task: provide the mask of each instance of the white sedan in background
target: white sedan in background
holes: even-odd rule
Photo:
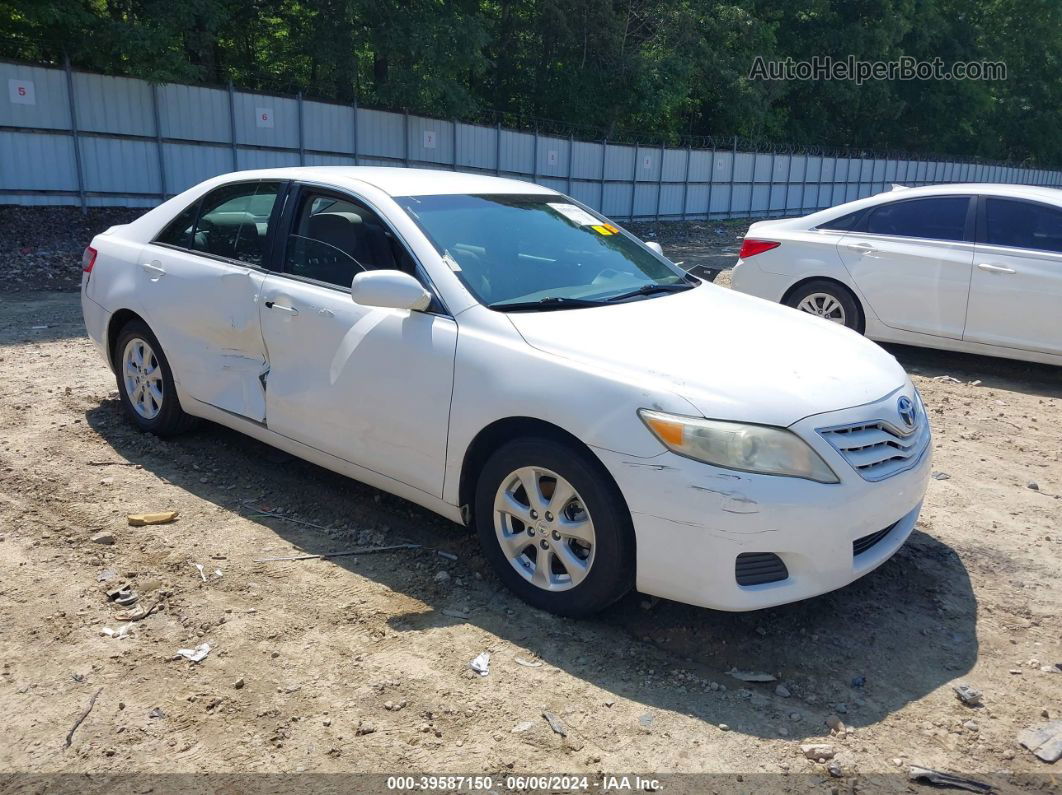
[[[733,288],[837,322],[876,340],[1062,365],[1062,189],[1010,185],[958,184],[895,190],[802,217],[751,224],[733,274]]]
[[[841,587],[879,566],[898,550],[915,526],[930,471],[930,429],[916,389],[891,354],[847,330],[695,279],[632,236],[568,197],[534,184],[469,174],[384,168],[301,168],[243,172],[212,179],[95,238],[85,253],[81,303],[89,334],[116,375],[121,401],[132,423],[148,433],[174,434],[203,417],[472,526],[500,578],[531,605],[579,616],[601,609],[635,586],[646,593],[719,609],[748,610],[797,600]]]

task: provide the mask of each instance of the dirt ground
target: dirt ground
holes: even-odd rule
[[[848,588],[802,603],[748,614],[725,614],[632,595],[593,620],[571,621],[531,610],[499,586],[468,532],[410,504],[209,424],[170,442],[137,433],[121,416],[113,378],[85,337],[75,293],[37,292],[0,295],[0,711],[5,717],[0,772],[195,772],[705,773],[772,774],[769,790],[804,780],[820,787],[906,789],[909,764],[994,779],[1001,788],[1050,788],[1061,767],[1041,762],[1015,742],[1018,731],[1062,716],[1062,646],[1062,379],[1057,368],[893,347],[922,390],[935,427],[934,478],[916,532],[891,562]],[[318,560],[255,562],[261,559],[405,542],[425,548]],[[154,613],[126,623],[105,592],[125,580]],[[837,779],[799,748],[813,741],[834,745]],[[130,528],[127,513],[179,510],[173,524]],[[961,682],[983,691],[983,707],[964,706],[951,689]],[[776,682],[747,684],[727,674],[733,668],[771,673]],[[176,658],[176,651],[206,643],[212,648],[199,664]],[[485,650],[491,654],[489,676],[472,673],[468,662]],[[68,733],[97,691],[99,696],[65,748]],[[544,711],[563,722],[565,737],[551,729]],[[100,632],[129,627],[120,640]],[[847,727],[831,735],[831,716]]]

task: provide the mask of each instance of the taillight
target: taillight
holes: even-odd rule
[[[83,252],[82,261],[82,268],[84,273],[91,273],[97,257],[97,250],[91,247],[87,247]]]
[[[739,254],[739,259],[745,259],[780,246],[780,242],[745,238],[743,241]]]

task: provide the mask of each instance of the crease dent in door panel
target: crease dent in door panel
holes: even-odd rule
[[[372,310],[358,320],[343,337],[333,357],[329,371],[330,385],[334,386],[350,358],[361,343],[372,330],[381,322],[390,315],[393,310],[378,307]]]
[[[258,422],[264,422],[266,409],[263,374],[268,371],[268,363],[264,356],[264,342],[262,338],[257,300],[261,279],[248,269],[242,272],[230,272],[220,275],[218,279],[223,304],[226,308],[225,321],[215,324],[204,324],[200,327],[212,361],[216,367],[217,377],[208,384],[204,402],[247,417]],[[247,295],[253,295],[255,300],[248,300]]]

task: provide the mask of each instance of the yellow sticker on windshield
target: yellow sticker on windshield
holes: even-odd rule
[[[603,225],[595,225],[591,227],[595,231],[604,236],[610,236],[614,234],[609,228]]]
[[[618,234],[620,229],[611,224],[607,223],[602,225],[613,234]]]

